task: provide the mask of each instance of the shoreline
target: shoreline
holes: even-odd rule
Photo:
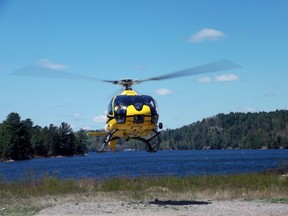
[[[161,152],[180,151],[178,152],[185,151],[231,151],[251,151],[256,150],[271,151],[280,150],[278,151],[285,150],[283,151],[288,150],[288,148],[281,147],[277,148],[268,148],[262,147],[255,149],[248,149],[234,148],[226,147],[228,148],[214,149],[209,147],[211,146],[205,146],[201,149],[192,149],[182,150],[176,149],[178,150],[168,149],[159,150],[156,152]],[[7,159],[9,160],[0,160],[0,162],[7,163],[19,162],[24,161],[36,159],[45,159],[64,158],[83,157],[89,156],[89,154],[91,154],[98,153],[94,151],[91,151],[84,154],[74,155],[63,155],[44,157],[46,156],[36,156],[19,160]],[[114,154],[120,153],[123,152],[146,152],[145,150],[125,149],[120,151],[115,150]],[[105,154],[112,154],[112,151],[107,151],[109,152],[105,152]]]

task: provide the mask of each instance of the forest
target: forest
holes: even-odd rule
[[[267,149],[288,148],[288,110],[277,110],[272,112],[246,113],[236,113],[232,112],[228,114],[221,113],[216,115],[177,129],[166,129],[161,132],[161,141],[160,150],[168,150],[233,149],[259,149],[263,148]],[[95,138],[86,136],[88,131],[81,129],[78,131],[74,132],[69,124],[64,122],[59,126],[51,125],[43,127],[33,124],[32,119],[21,120],[20,114],[12,112],[7,117],[0,125],[0,161],[19,160],[28,159],[38,157],[47,157],[84,155],[86,152],[95,150],[96,143],[101,142],[101,138]],[[133,141],[127,142],[121,138],[118,143],[118,151],[127,148],[138,150],[145,150],[145,144]]]
[[[79,155],[83,155],[86,151],[87,132],[82,129],[76,132],[73,131],[69,124],[63,122],[59,127],[52,124],[43,128],[37,125],[35,127],[31,119],[21,120],[20,114],[12,112],[7,117],[0,125],[0,161],[21,160],[37,157],[69,156]]]
[[[246,113],[236,113],[232,112],[228,114],[218,114],[212,117],[204,119],[178,129],[169,129],[162,132],[162,139],[161,148],[166,149],[176,149],[180,150],[189,149],[259,149],[263,148],[267,149],[288,148],[288,110],[277,110],[272,112]]]

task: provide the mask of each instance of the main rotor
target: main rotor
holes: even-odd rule
[[[106,82],[123,86],[126,90],[131,90],[132,85],[137,84],[148,81],[157,81],[167,79],[175,78],[185,76],[195,75],[204,73],[220,71],[229,70],[234,69],[242,67],[241,66],[231,61],[227,60],[221,60],[212,63],[206,64],[200,66],[187,69],[162,75],[140,80],[141,79],[134,80],[129,78],[125,78],[120,80],[101,80],[105,82]]]
[[[129,78],[125,78],[120,80],[104,80],[89,76],[61,71],[45,67],[33,66],[28,66],[17,70],[12,72],[11,75],[30,76],[35,77],[58,78],[62,79],[85,80],[106,82],[123,86],[127,90],[131,90],[132,85],[133,85],[148,81],[157,81],[161,80],[200,74],[212,72],[222,71],[234,69],[241,68],[241,66],[234,62],[227,60],[222,60],[214,62],[194,67],[183,70],[162,75],[148,78],[144,79],[136,79],[134,80]]]

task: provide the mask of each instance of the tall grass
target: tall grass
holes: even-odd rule
[[[36,197],[50,195],[85,194],[84,193],[104,192],[120,193],[128,196],[141,198],[158,195],[163,195],[171,196],[174,194],[185,194],[196,198],[198,197],[210,199],[267,199],[288,197],[288,177],[280,178],[279,175],[273,174],[262,173],[260,174],[246,174],[232,175],[210,176],[199,176],[177,177],[173,176],[157,177],[117,177],[102,179],[83,178],[79,180],[67,179],[61,179],[55,176],[45,176],[39,179],[28,178],[30,179],[19,182],[10,182],[0,181],[0,201],[12,198],[23,198]]]
[[[283,176],[283,174],[288,173],[288,163],[275,170],[269,170],[262,173],[254,174],[221,175],[215,176],[189,176],[185,177],[165,176],[161,177],[157,176],[123,177],[104,178],[100,179],[90,178],[83,178],[79,180],[69,179],[60,179],[57,174],[47,175],[39,178],[32,171],[27,174],[26,178],[16,182],[12,182],[6,181],[0,178],[0,215],[32,215],[44,208],[66,200],[74,202],[99,200],[100,199],[131,199],[143,200],[160,198],[160,199],[183,200],[223,200],[232,199],[253,200],[257,199],[273,202],[281,202],[288,203],[288,176]]]

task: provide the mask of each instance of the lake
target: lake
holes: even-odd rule
[[[177,176],[200,175],[212,175],[223,174],[244,173],[259,172],[267,169],[279,167],[283,163],[288,163],[288,149],[283,150],[202,150],[180,151],[160,151],[156,153],[139,152],[135,151],[127,152],[103,153],[99,154],[92,152],[85,156],[79,157],[47,158],[33,159],[29,160],[12,162],[8,163],[0,162],[0,178],[4,180],[11,181],[23,180],[28,176],[39,177],[46,175],[55,175],[61,178],[69,178],[78,179],[84,177],[93,177],[98,178],[118,176],[160,176],[173,175]]]

